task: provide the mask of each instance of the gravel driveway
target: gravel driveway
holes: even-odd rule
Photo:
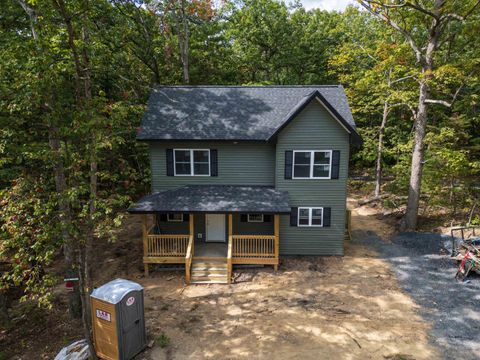
[[[425,319],[433,324],[430,334],[432,344],[437,347],[446,359],[480,359],[480,276],[475,274],[470,276],[466,282],[460,283],[455,280],[456,264],[447,253],[451,248],[450,237],[431,233],[403,233],[393,238],[391,243],[386,243],[373,232],[355,231],[353,240],[373,247],[391,264],[402,286],[421,307],[420,313]]]

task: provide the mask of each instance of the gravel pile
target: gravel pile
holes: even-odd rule
[[[480,277],[474,274],[468,277],[466,282],[460,283],[455,280],[457,265],[450,257],[451,243],[450,237],[438,234],[409,232],[400,234],[393,239],[391,243],[386,243],[372,232],[367,232],[354,237],[358,242],[374,247],[386,260],[390,262],[400,281],[401,285],[421,307],[420,314],[428,321],[433,322],[433,327],[430,333],[431,341],[439,348],[445,359],[480,359]]]

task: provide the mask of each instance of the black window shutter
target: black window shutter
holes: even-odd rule
[[[339,179],[339,175],[340,159],[340,151],[338,150],[333,150],[332,153],[332,164],[331,175],[331,179]]]
[[[297,226],[298,224],[298,207],[293,207],[291,208],[290,221],[290,226]]]
[[[183,222],[189,222],[189,217],[190,219],[189,213],[183,213]]]
[[[247,214],[241,214],[240,217],[240,222],[246,222],[248,221]]]
[[[323,209],[323,227],[330,227],[331,225],[331,209],[330,207],[326,207],[324,208]]]
[[[285,173],[284,178],[287,179],[292,179],[292,173],[293,155],[293,151],[291,150],[286,150],[285,153]]]
[[[271,222],[272,220],[272,215],[269,214],[265,214],[263,217],[264,222]]]
[[[218,176],[218,162],[217,149],[211,149],[210,152],[210,175],[215,177]]]
[[[167,172],[167,176],[174,176],[174,164],[173,153],[173,149],[166,149],[166,160]]]
[[[165,213],[161,213],[159,217],[160,217],[160,221],[165,222],[167,221],[167,214]]]

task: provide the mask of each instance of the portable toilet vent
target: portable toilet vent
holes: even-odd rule
[[[91,303],[94,345],[97,356],[103,359],[112,360],[129,360],[146,347],[146,336],[144,314],[143,287],[135,282],[123,279],[117,279],[107,283],[93,291],[90,297]]]

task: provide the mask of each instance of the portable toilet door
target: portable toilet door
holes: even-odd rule
[[[119,350],[117,318],[115,304],[112,304],[103,300],[97,299],[92,297],[91,300],[92,322],[95,352],[100,359],[115,360],[119,359]]]
[[[130,359],[141,351],[145,347],[146,339],[144,317],[143,295],[143,291],[131,291],[124,297],[118,305],[121,319],[121,329],[120,348],[122,349],[123,359]]]
[[[91,303],[93,330],[95,350],[98,356],[103,359],[112,360],[129,360],[146,347],[146,338],[144,314],[143,291],[142,286],[132,281],[121,279],[116,279],[94,290],[91,295]]]

